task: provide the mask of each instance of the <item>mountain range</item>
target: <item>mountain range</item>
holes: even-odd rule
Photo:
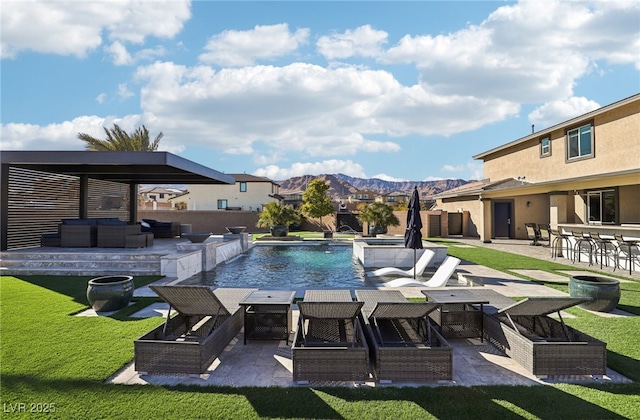
[[[359,178],[341,174],[324,174],[319,176],[309,175],[289,178],[285,180],[277,181],[280,186],[280,194],[286,194],[298,191],[304,191],[309,182],[317,178],[321,179],[328,183],[330,187],[328,193],[332,196],[343,196],[360,191],[368,190],[379,193],[402,192],[411,193],[416,186],[422,199],[430,199],[436,194],[461,186],[474,181],[470,181],[459,179],[448,179],[433,181],[404,181],[400,182],[392,181],[387,181],[376,178]]]

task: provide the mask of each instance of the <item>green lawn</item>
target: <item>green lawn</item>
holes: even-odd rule
[[[50,418],[81,419],[179,418],[184,419],[220,418],[352,418],[356,419],[371,418],[563,418],[640,418],[640,384],[587,385],[458,387],[450,386],[407,388],[318,388],[306,387],[278,388],[174,387],[107,385],[103,381],[133,358],[133,340],[160,323],[161,319],[132,319],[127,315],[150,303],[150,299],[138,299],[135,306],[119,312],[115,317],[84,318],[71,316],[89,306],[85,296],[87,277],[0,277],[1,402],[4,418],[34,417],[31,412],[55,406],[55,413],[44,414]],[[573,308],[576,318],[566,319],[570,325],[607,342],[609,366],[640,382],[640,317],[604,318]],[[553,270],[563,266],[521,256],[484,249],[451,247],[449,252],[465,259],[501,269],[518,268]],[[621,309],[640,315],[640,283],[622,283]],[[155,279],[135,278],[137,287]]]

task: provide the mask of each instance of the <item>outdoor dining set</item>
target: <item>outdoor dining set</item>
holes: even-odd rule
[[[292,380],[299,384],[322,381],[391,382],[453,381],[455,367],[451,340],[474,338],[487,341],[513,359],[534,375],[604,375],[606,371],[606,344],[566,325],[559,311],[585,302],[588,298],[564,297],[530,298],[517,302],[490,289],[452,287],[423,290],[425,301],[408,301],[399,290],[356,289],[353,296],[351,290],[306,290],[302,299],[294,302],[295,291],[222,288],[212,289],[206,286],[168,285],[152,287],[152,289],[178,313],[174,316],[168,311],[166,322],[134,341],[136,371],[142,373],[168,373],[203,374],[244,326],[244,345],[250,346],[253,340],[266,339],[280,340],[291,346]],[[293,322],[294,305],[298,310],[297,324]],[[557,317],[548,317],[556,311]]]

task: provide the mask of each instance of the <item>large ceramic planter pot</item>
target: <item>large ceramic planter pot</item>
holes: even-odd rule
[[[270,233],[272,237],[286,237],[288,234],[289,230],[288,226],[284,225],[275,225],[270,228]]]
[[[93,309],[97,312],[102,312],[115,311],[126,307],[133,296],[134,288],[133,277],[122,275],[112,275],[110,276],[105,276],[92,279],[88,282],[87,293],[87,298]]]
[[[375,236],[379,234],[386,234],[387,232],[387,228],[383,226],[370,225],[369,228],[369,236]]]
[[[619,301],[621,293],[618,280],[603,277],[584,275],[571,276],[569,283],[569,292],[571,297],[592,297],[592,301],[584,303],[579,306],[585,309],[601,312],[609,312],[615,309]]]

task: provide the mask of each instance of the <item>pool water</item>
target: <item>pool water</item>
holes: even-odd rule
[[[351,246],[323,244],[322,245],[302,246],[298,245],[292,246],[256,246],[247,252],[226,263],[219,264],[212,270],[200,273],[180,283],[182,284],[198,284],[219,287],[241,287],[297,289],[318,288],[355,288],[371,285],[366,282],[363,267],[354,255]]]

